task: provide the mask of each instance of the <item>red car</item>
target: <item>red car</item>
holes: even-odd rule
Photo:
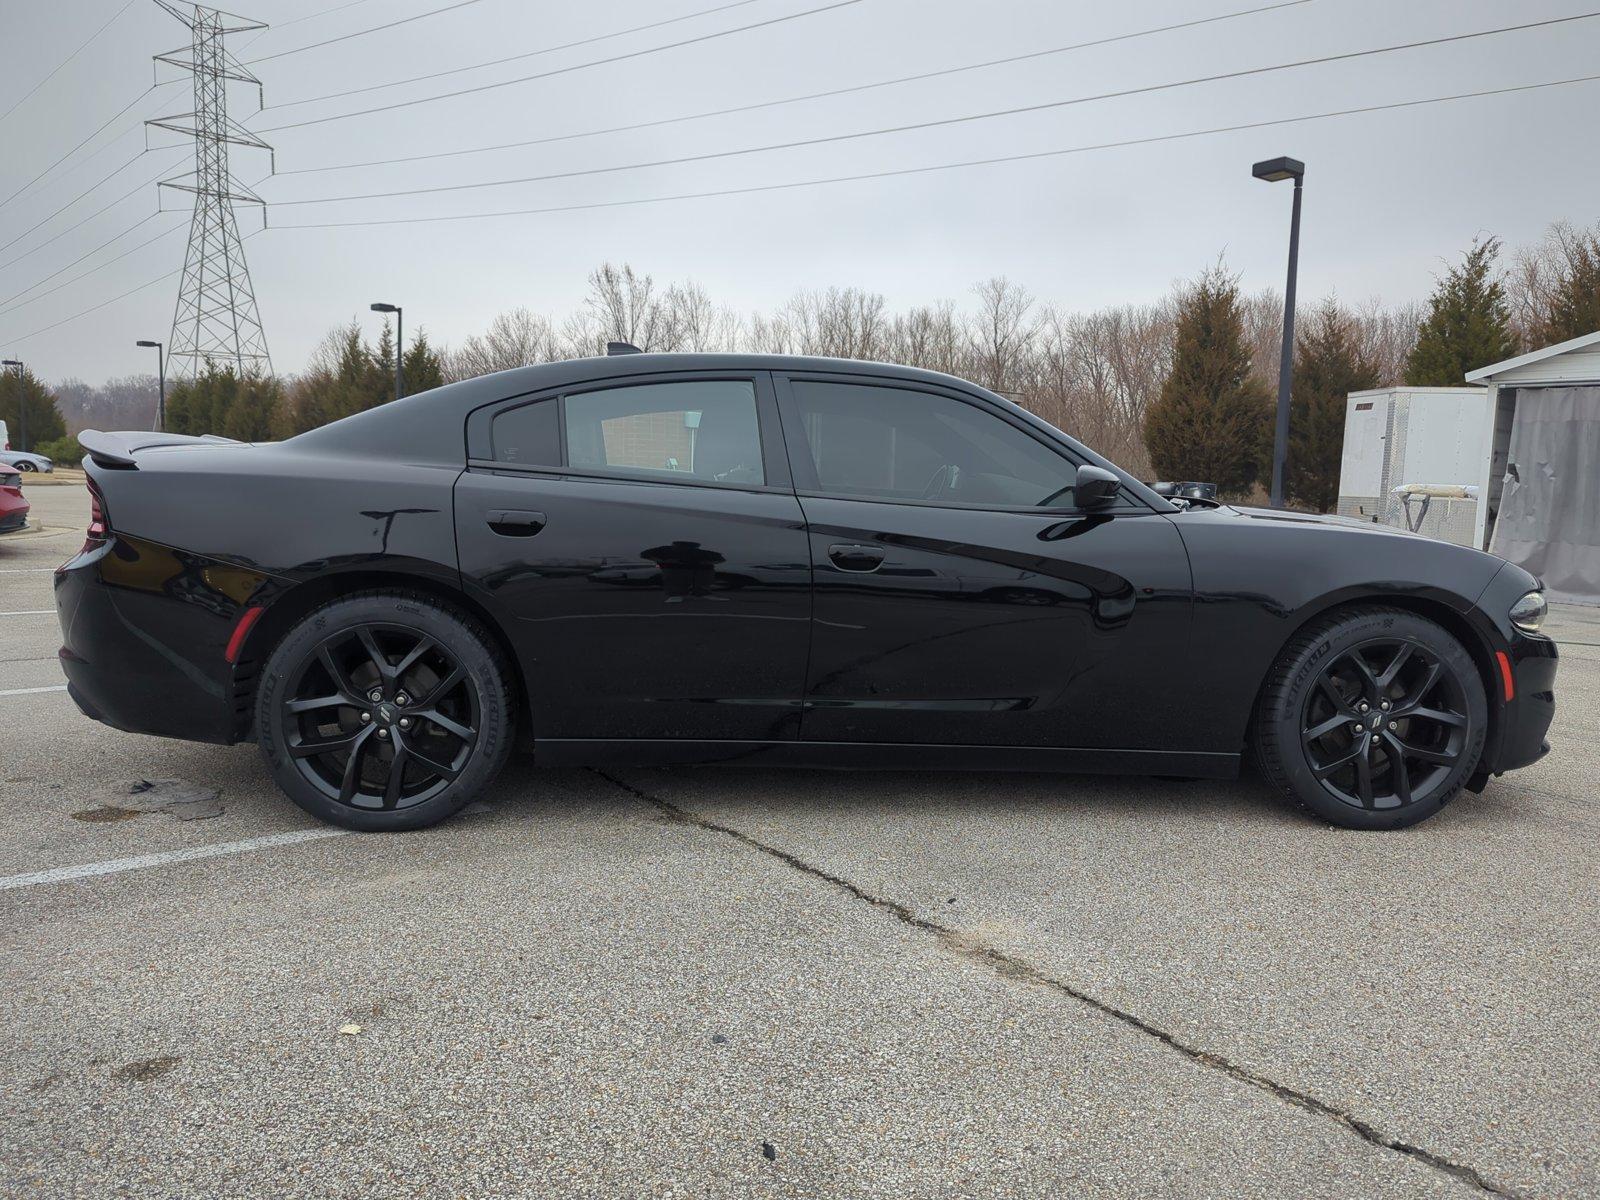
[[[31,507],[22,494],[20,473],[12,467],[0,468],[0,534],[18,531],[25,526],[27,515]]]

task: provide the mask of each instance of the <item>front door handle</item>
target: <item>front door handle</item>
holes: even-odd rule
[[[880,546],[857,544],[834,544],[829,547],[829,558],[840,570],[859,573],[867,573],[877,570],[883,563],[885,556],[885,550]]]
[[[490,510],[486,517],[487,524],[495,532],[503,536],[518,537],[529,537],[538,534],[546,525],[546,516],[543,512],[512,510]]]

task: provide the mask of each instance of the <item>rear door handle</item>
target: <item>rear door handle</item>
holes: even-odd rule
[[[834,544],[829,547],[829,558],[840,570],[861,573],[876,571],[882,564],[885,558],[885,552],[882,547],[859,544]]]
[[[487,524],[495,532],[503,536],[520,537],[529,537],[538,534],[546,525],[546,516],[543,512],[512,510],[490,510],[486,517]]]

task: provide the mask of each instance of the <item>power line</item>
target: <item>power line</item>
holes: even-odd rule
[[[141,150],[74,198],[64,204],[60,205],[33,225],[15,236],[9,241],[0,246],[0,251],[4,251],[36,230],[57,217],[143,157],[145,151]]]
[[[702,162],[957,125],[1199,85],[1473,39],[1513,31],[1556,25],[1599,16],[1598,11],[1576,16],[1557,18],[1494,30],[1450,36],[1296,61],[1029,105],[853,132],[627,164],[580,169],[469,184],[453,184],[331,197],[277,201],[279,207],[390,198],[507,186]]]
[[[1058,47],[867,83],[679,116],[585,131],[467,149],[360,162],[280,171],[276,175],[294,175],[423,161],[539,145],[644,129],[754,111],[932,79],[1126,41],[1306,4],[1315,0],[1284,0],[1278,3]]]
[[[1,209],[49,175],[58,166],[142,101],[152,92],[175,81],[168,81],[168,83],[154,84],[148,87],[125,106],[91,133],[62,155],[49,166],[0,202]]]
[[[170,280],[184,273],[184,268],[171,271],[85,309],[47,325],[18,336],[5,339],[8,343],[16,344],[74,321],[135,294]],[[240,241],[246,241],[263,231],[257,230],[241,237]]]
[[[347,0],[347,2],[328,8],[317,10],[289,20],[275,23],[270,27],[272,31],[278,31],[306,21],[328,16],[364,4],[372,2],[372,0]],[[268,31],[263,30],[262,34]]]
[[[120,8],[64,59],[0,116],[0,123],[5,120],[93,42],[133,4],[134,0],[127,0]]]
[[[24,308],[81,280],[92,276],[134,253],[183,229],[183,224],[174,225],[131,248],[49,289],[23,300],[19,299],[61,273],[163,214],[156,212],[149,214],[133,226],[103,243],[57,271],[18,293],[0,302],[0,316]]]
[[[835,0],[825,5],[731,29],[710,33],[683,40],[517,78],[422,98],[395,102],[388,105],[268,127],[259,132],[267,133],[336,121],[409,107],[551,77],[715,40],[751,30],[767,27],[858,4],[864,0]]]
[[[156,175],[142,181],[123,194],[32,248],[13,257],[0,265],[0,270],[4,270],[12,265],[29,257],[131,197],[158,179],[169,167],[165,166]]]
[[[303,22],[331,15],[373,1],[371,0],[346,0],[345,3],[314,11],[281,23],[276,23],[266,28],[256,31],[241,42],[238,48],[240,51],[254,44],[266,35]]]
[[[735,0],[728,3],[678,16],[608,33],[471,65],[348,90],[274,104],[269,106],[274,110],[370,92],[487,68],[625,36],[760,2],[762,0]]]
[[[409,218],[388,218],[273,226],[273,230],[315,229],[426,223],[546,214],[761,193],[995,165],[1191,139],[1343,117],[1427,106],[1463,100],[1507,95],[1600,81],[1600,73],[1578,77],[1346,109],[1089,145],[810,180],[691,193],[495,212]],[[77,313],[7,341],[16,344],[80,318],[134,294],[181,275],[181,269],[172,271]],[[265,230],[256,230],[240,239],[248,240]]]
[[[481,2],[481,0],[459,0],[456,3],[368,28],[246,61],[245,66],[254,65],[360,37],[459,9]]]
[[[1325,112],[1096,144],[806,180],[658,196],[487,212],[422,217],[378,218],[272,226],[275,230],[344,228],[358,226],[430,223],[558,213],[755,194],[1011,163],[1177,141],[1342,117],[1411,108],[1469,99],[1521,93],[1600,80],[1600,73],[1558,80]]]
[[[142,123],[137,117],[134,123],[127,125],[119,132],[95,149],[88,151],[84,156],[65,171],[61,178],[86,167],[119,143],[126,135],[142,128]],[[157,88],[166,86],[166,84],[158,84]],[[147,143],[145,149],[150,149]]]

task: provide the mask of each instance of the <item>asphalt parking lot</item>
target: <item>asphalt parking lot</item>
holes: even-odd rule
[[[1600,611],[1562,609],[1552,625],[1563,650],[1553,754],[1409,832],[1364,835],[1315,824],[1273,804],[1259,783],[711,770],[543,773],[515,762],[483,805],[437,830],[383,838],[318,828],[275,791],[253,747],[203,747],[115,733],[82,718],[60,687],[50,570],[77,546],[88,510],[81,486],[29,486],[44,531],[0,540],[0,1186],[4,1196],[1063,1196],[1067,1195],[1570,1196],[1600,1193],[1600,868]]]

